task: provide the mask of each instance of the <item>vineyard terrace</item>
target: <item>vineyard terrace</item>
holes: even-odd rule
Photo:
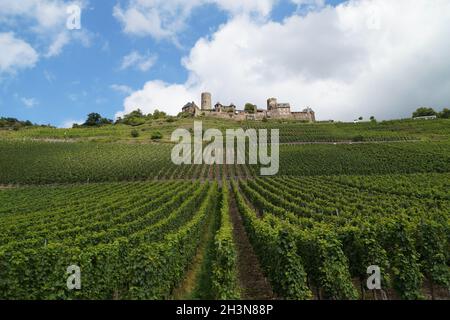
[[[171,141],[177,143],[172,150],[171,156],[172,162],[176,165],[189,164],[206,164],[210,165],[217,164],[246,164],[246,146],[248,140],[248,164],[253,165],[261,164],[260,172],[262,176],[277,175],[279,168],[279,129],[271,129],[270,144],[269,148],[267,129],[249,129],[245,130],[241,129],[226,129],[226,148],[224,148],[224,141],[222,131],[217,129],[209,129],[203,132],[203,126],[201,121],[194,121],[194,134],[193,141],[189,130],[180,128],[174,131],[171,136]],[[203,142],[209,143],[203,148]],[[237,149],[237,154],[235,157],[235,146]]]

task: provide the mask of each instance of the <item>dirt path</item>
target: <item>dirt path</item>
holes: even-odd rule
[[[195,256],[186,274],[184,279],[178,288],[174,289],[172,295],[172,299],[179,300],[212,299],[211,292],[211,275],[212,251],[214,243],[214,237],[217,221],[215,213],[211,213],[204,228],[204,232]]]
[[[236,245],[238,260],[237,258],[239,283],[242,291],[241,297],[244,299],[257,300],[267,300],[274,299],[274,295],[267,279],[265,278],[257,257],[249,240],[243,224],[243,222],[237,208],[235,199],[231,191],[230,196],[230,213],[233,225],[234,240]]]
[[[398,140],[376,141],[357,141],[346,140],[342,141],[337,141],[333,142],[325,141],[302,141],[282,142],[278,144],[281,145],[342,145],[363,144],[375,144],[396,143],[407,143],[405,142],[414,143],[420,142],[423,140]]]

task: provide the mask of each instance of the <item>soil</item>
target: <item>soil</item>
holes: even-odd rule
[[[241,289],[241,298],[252,300],[269,300],[275,298],[274,294],[268,281],[265,277],[257,257],[250,243],[243,224],[242,218],[239,214],[234,196],[230,192],[230,213],[234,229],[234,240],[236,245],[237,253],[238,276]]]

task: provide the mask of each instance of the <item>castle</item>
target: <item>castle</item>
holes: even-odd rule
[[[309,107],[300,112],[292,112],[291,107],[289,103],[278,103],[276,98],[269,98],[267,101],[267,110],[257,108],[254,112],[243,110],[238,110],[234,103],[227,106],[220,103],[219,102],[215,104],[214,108],[212,108],[212,95],[206,92],[201,94],[201,109],[193,102],[189,102],[182,108],[182,112],[196,117],[201,116],[208,116],[227,119],[242,120],[252,120],[275,119],[289,119],[302,121],[315,122],[315,112]]]

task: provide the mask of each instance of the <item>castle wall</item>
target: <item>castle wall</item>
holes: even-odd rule
[[[303,121],[306,121],[315,122],[315,114],[312,112],[294,112],[293,111],[292,116],[295,120]]]
[[[253,114],[242,111],[243,110],[236,111],[236,108],[233,104],[229,106],[224,106],[219,103],[215,105],[215,109],[212,109],[211,98],[211,93],[202,93],[201,98],[201,109],[195,106],[195,103],[192,103],[189,108],[187,104],[183,109],[183,112],[187,112],[192,114],[195,116],[202,116],[219,118],[224,119],[233,119],[238,121],[247,120],[255,120],[260,121],[265,118],[274,119],[289,119],[303,121],[315,122],[315,112],[309,107],[300,112],[291,112],[290,103],[278,103],[276,98],[269,98],[267,101],[267,110],[258,109],[258,111]]]

